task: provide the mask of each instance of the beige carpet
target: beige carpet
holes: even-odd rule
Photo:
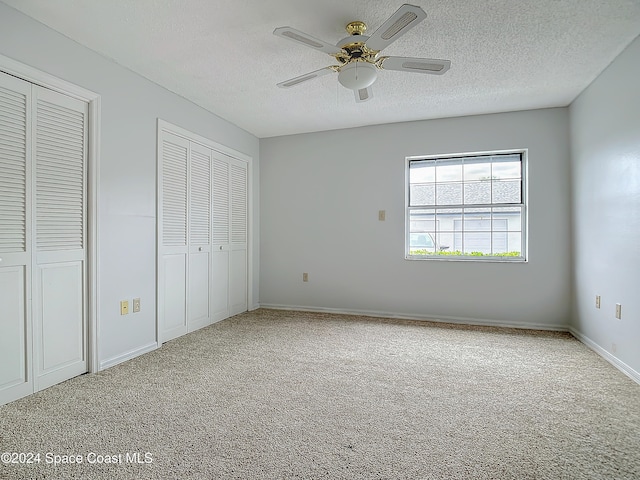
[[[448,325],[323,314],[262,310],[243,314],[168,343],[156,351],[94,375],[84,375],[0,408],[0,452],[39,452],[40,464],[0,464],[1,479],[211,479],[215,478],[262,479],[299,478],[368,479],[640,479],[640,387],[568,334]],[[80,455],[81,464],[47,464],[57,458],[52,455]],[[101,460],[100,454],[122,463],[89,463]]]

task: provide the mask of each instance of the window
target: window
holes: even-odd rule
[[[407,158],[406,259],[446,259],[512,261],[526,261],[525,230],[526,220],[524,151]]]

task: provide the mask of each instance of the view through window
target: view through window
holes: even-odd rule
[[[451,156],[416,158],[408,159],[407,164],[406,257],[410,259],[433,258],[450,258],[476,260],[525,261],[525,238],[524,151],[488,154],[470,154]]]

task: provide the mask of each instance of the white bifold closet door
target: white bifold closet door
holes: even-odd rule
[[[33,392],[31,306],[29,300],[31,296],[31,238],[32,222],[30,213],[32,205],[31,165],[31,85],[8,75],[0,74],[0,306],[0,405]]]
[[[214,322],[247,310],[247,224],[248,220],[247,209],[247,163],[221,154],[214,154],[213,167],[213,244],[212,252],[213,262],[212,306]]]
[[[0,404],[7,402],[81,374],[87,372],[86,212],[87,104],[55,92],[34,85],[0,73],[0,301],[3,307],[0,313]]]
[[[159,247],[159,277],[158,294],[159,298],[158,311],[161,340],[166,341],[187,333],[187,276],[188,254],[187,231],[188,195],[187,191],[188,175],[189,141],[173,135],[165,134],[159,146],[161,177],[159,184],[160,196],[162,200],[162,227],[159,233],[161,240]]]
[[[34,233],[35,245],[33,298],[35,382],[38,390],[81,374],[87,372],[86,247],[86,195],[87,119],[88,107],[86,103],[46,89],[34,87],[35,119],[33,154],[35,161],[35,224]]]
[[[211,264],[211,153],[209,149],[178,136],[163,132],[159,150],[161,165],[160,197],[161,201],[161,241],[159,247],[159,305],[158,312],[161,338],[163,342],[211,324],[210,304]]]
[[[247,223],[248,167],[247,162],[231,157],[190,138],[161,129],[159,135],[158,199],[159,203],[158,234],[158,318],[160,343],[167,341],[233,315],[247,310]]]
[[[211,151],[198,144],[190,143],[190,163],[188,188],[189,194],[189,252],[187,304],[188,308],[188,315],[187,328],[189,332],[203,327],[211,323],[210,307],[211,263]]]

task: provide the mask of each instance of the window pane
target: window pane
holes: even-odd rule
[[[410,162],[410,183],[420,183],[435,182],[435,162],[431,161],[427,162]]]
[[[491,177],[491,163],[466,163],[463,165],[464,179],[465,182],[476,180],[489,180]]]
[[[500,254],[508,252],[508,236],[507,232],[503,231],[498,232],[494,231],[492,234],[492,254]]]
[[[492,178],[500,180],[503,179],[521,179],[521,165],[520,161],[515,161],[513,162],[500,162],[492,164]]]
[[[463,212],[465,221],[464,229],[468,229],[473,228],[470,226],[479,221],[489,220],[491,217],[491,207],[482,207],[480,208],[465,208]]]
[[[423,232],[419,233],[410,233],[410,246],[409,244],[410,251],[409,253],[413,255],[426,254],[430,254],[434,253],[436,249],[435,244],[435,233],[431,232]]]
[[[443,252],[448,252],[453,251],[454,239],[454,232],[448,231],[442,232],[437,233],[436,239],[437,247],[438,251]]]
[[[418,184],[416,185],[410,185],[410,205],[414,206],[429,205],[435,205],[435,184]]]
[[[492,209],[493,213],[493,231],[508,231],[517,232],[521,231],[522,223],[522,218],[521,207],[495,207]]]
[[[470,255],[478,253],[487,254],[491,254],[491,234],[489,231],[483,232],[478,232],[474,231],[468,232],[466,231],[462,233],[463,243],[463,248],[462,250],[465,255]]]
[[[458,159],[458,164],[452,164],[451,160],[447,160],[445,164],[441,164],[437,162],[435,171],[436,177],[436,182],[451,182],[462,181],[462,166],[460,161]]]
[[[422,209],[418,210],[412,210],[410,214],[409,245],[409,255],[423,255],[432,254],[435,250],[436,220],[435,211],[431,209]]]
[[[522,235],[520,232],[514,233],[507,233],[507,242],[506,251],[511,252],[517,252],[518,256],[522,256]]]
[[[437,184],[436,189],[436,205],[459,205],[463,203],[462,194],[462,183],[446,183],[444,184]]]
[[[455,222],[462,222],[462,208],[455,208],[453,209],[438,209],[436,215],[438,231],[448,231],[450,232],[455,230]]]
[[[438,234],[436,239],[437,241],[437,248],[439,252],[446,251],[455,251],[455,246],[456,226],[462,223],[462,213],[463,209],[459,208],[453,209],[437,209],[437,218]]]
[[[466,212],[464,214],[464,218],[463,231],[473,231],[477,232],[482,231],[491,231],[491,219],[490,215],[470,214]]]
[[[506,181],[493,181],[492,195],[493,195],[492,199],[493,203],[521,203],[521,181],[517,180],[508,180]]]
[[[476,182],[464,183],[464,204],[476,204],[491,203],[491,181],[474,181]]]

